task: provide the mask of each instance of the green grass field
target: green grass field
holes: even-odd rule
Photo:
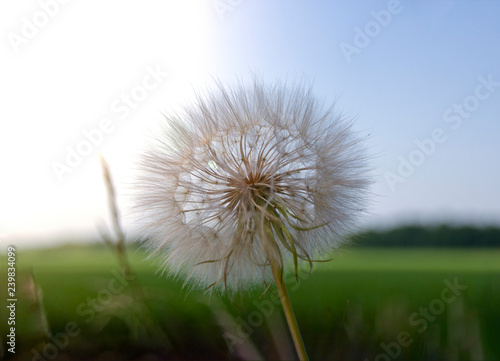
[[[17,259],[16,355],[4,350],[4,358],[15,360],[48,359],[73,360],[130,360],[194,359],[198,360],[291,359],[295,357],[282,312],[275,296],[270,291],[259,299],[263,289],[235,297],[235,307],[226,296],[182,289],[182,281],[169,280],[156,273],[155,262],[147,260],[141,251],[129,250],[129,259],[137,278],[128,280],[121,277],[116,256],[105,246],[66,246],[53,249],[18,251]],[[311,360],[500,360],[500,345],[497,340],[500,333],[500,249],[350,249],[340,250],[331,263],[316,265],[312,273],[301,272],[298,284],[289,277],[287,283],[301,331]],[[6,334],[6,318],[2,316],[2,335]],[[5,279],[5,254],[2,260],[2,279]]]

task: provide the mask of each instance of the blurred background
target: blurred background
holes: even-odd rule
[[[132,203],[135,160],[163,115],[192,100],[194,91],[210,86],[216,78],[228,83],[258,75],[266,81],[303,79],[312,83],[316,96],[328,102],[337,101],[337,108],[355,121],[354,129],[365,139],[373,170],[372,198],[353,239],[353,248],[337,253],[338,263],[314,275],[291,296],[306,330],[304,337],[316,359],[373,359],[382,352],[380,359],[490,359],[500,357],[500,350],[492,340],[499,331],[500,317],[494,305],[500,298],[498,259],[500,216],[500,177],[498,135],[500,131],[500,25],[498,18],[500,3],[493,1],[317,1],[209,0],[87,1],[37,0],[0,3],[0,24],[3,35],[0,45],[0,169],[0,257],[4,272],[7,245],[13,245],[25,255],[19,266],[23,272],[26,318],[22,320],[25,359],[35,358],[32,348],[43,350],[73,319],[83,330],[76,348],[69,347],[57,357],[73,359],[76,350],[86,349],[88,359],[129,339],[147,337],[131,330],[142,325],[160,339],[171,339],[169,348],[163,343],[133,348],[137,359],[147,352],[165,358],[287,359],[287,336],[278,319],[264,317],[271,326],[250,336],[251,346],[233,351],[225,335],[256,309],[249,294],[242,315],[223,297],[220,305],[196,291],[187,296],[178,284],[154,274],[157,267],[131,241],[128,254],[146,293],[154,289],[159,298],[142,303],[128,284],[129,295],[106,303],[114,311],[128,302],[140,308],[135,319],[112,312],[98,324],[75,312],[79,305],[105,287],[113,269],[121,270],[123,258],[96,244],[104,243],[98,229],[112,226],[107,193],[98,154],[102,154],[109,164],[116,189],[116,202],[128,242],[138,237],[134,219],[127,216]],[[469,287],[453,304],[433,302],[437,321],[424,330],[408,323],[413,312],[429,305],[455,277]],[[172,337],[167,318],[178,312],[175,320],[195,338]],[[415,342],[407,347],[390,343],[407,328]],[[182,354],[186,344],[200,343],[199,354]],[[310,294],[319,288],[316,311],[310,311]],[[163,315],[160,299],[172,301],[172,312]],[[206,334],[219,334],[214,342],[203,341]],[[92,348],[93,337],[99,333],[102,343]],[[147,324],[149,319],[161,318],[160,325]],[[102,334],[109,326],[109,342]]]
[[[108,217],[97,153],[103,153],[113,169],[122,209],[129,207],[127,184],[133,175],[135,158],[152,127],[163,119],[161,114],[189,102],[194,90],[207,88],[215,77],[229,83],[257,74],[267,81],[304,78],[312,83],[316,95],[328,101],[337,100],[338,109],[356,120],[355,129],[365,136],[374,167],[374,197],[362,224],[377,227],[407,222],[500,224],[500,169],[497,165],[500,106],[499,47],[495,43],[500,31],[496,16],[500,5],[492,1],[334,1],[311,4],[299,1],[241,1],[231,0],[119,2],[58,2],[42,1],[4,2],[0,14],[3,34],[1,62],[2,130],[0,134],[1,165],[5,172],[0,186],[2,236],[21,245],[52,241],[59,236],[95,236],[95,222]],[[86,135],[99,128],[103,119],[108,119],[108,132],[89,145]],[[439,144],[433,138],[433,132],[440,129]],[[133,220],[125,220],[126,229],[133,229]]]

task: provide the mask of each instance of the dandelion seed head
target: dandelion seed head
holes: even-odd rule
[[[296,273],[298,261],[308,262],[324,256],[343,242],[343,236],[352,226],[366,203],[368,180],[364,149],[351,128],[352,124],[336,112],[333,106],[326,108],[311,93],[310,89],[302,85],[289,85],[282,83],[269,87],[255,78],[250,86],[240,83],[233,87],[226,87],[219,83],[214,89],[197,96],[196,101],[174,116],[166,116],[165,125],[160,133],[155,135],[158,143],[143,154],[137,184],[137,210],[146,235],[146,246],[160,257],[162,266],[169,273],[185,276],[194,286],[227,289],[247,288],[269,278],[269,264],[271,260],[284,265],[294,261]]]

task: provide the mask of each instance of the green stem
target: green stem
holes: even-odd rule
[[[287,290],[285,283],[283,279],[283,269],[276,261],[271,261],[270,263],[273,275],[278,289],[279,295],[283,308],[287,321],[294,343],[300,361],[309,360],[306,351],[294,313]]]

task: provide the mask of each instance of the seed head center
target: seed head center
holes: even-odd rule
[[[252,196],[252,198],[258,197],[262,197],[267,198],[270,194],[272,188],[271,179],[269,175],[256,172],[250,172],[244,181],[247,189]]]
[[[271,197],[272,192],[274,188],[273,179],[269,174],[252,171],[240,179],[232,178],[228,179],[227,186],[226,195],[224,198],[225,204],[231,209],[235,209],[241,207],[248,210],[260,205]]]

